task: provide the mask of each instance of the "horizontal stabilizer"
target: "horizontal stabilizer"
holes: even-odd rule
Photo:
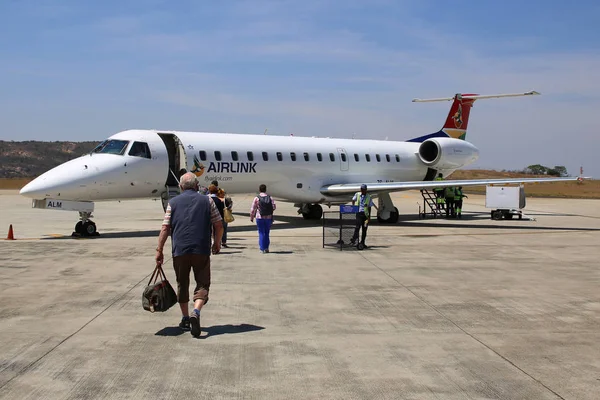
[[[488,95],[464,95],[460,97],[463,99],[470,99],[474,100],[483,99],[499,98],[508,97],[517,97],[535,95],[540,95],[541,93],[532,90],[528,92],[522,93],[502,94]],[[450,101],[455,99],[455,97],[449,97],[445,98],[422,99],[416,98],[411,101],[413,102],[433,102],[446,101]]]

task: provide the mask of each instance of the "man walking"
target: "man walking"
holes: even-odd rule
[[[367,184],[361,184],[361,191],[355,194],[352,199],[352,205],[354,206],[357,201],[358,203],[358,211],[356,215],[356,227],[352,238],[350,244],[354,245],[358,239],[360,230],[362,227],[362,234],[360,242],[361,248],[366,248],[365,242],[370,214],[371,207],[375,207],[377,209],[371,197],[367,192]]]
[[[191,334],[195,337],[200,337],[200,310],[207,303],[211,279],[210,266],[211,242],[211,226],[215,233],[216,239],[212,247],[212,254],[219,254],[223,228],[220,214],[211,198],[198,193],[199,186],[196,176],[192,173],[186,173],[181,176],[180,183],[181,194],[171,199],[168,205],[159,237],[157,251],[155,259],[161,266],[164,260],[163,249],[167,238],[171,233],[173,264],[177,282],[177,296],[183,317],[179,327],[185,330],[191,329]],[[188,305],[189,299],[189,277],[192,269],[196,283],[193,295],[194,309],[190,316]]]
[[[259,187],[259,194],[254,198],[250,212],[250,221],[253,222],[255,217],[259,235],[259,246],[261,253],[269,253],[270,239],[270,231],[273,220],[273,213],[276,208],[275,201],[266,192],[266,185],[262,184]]]

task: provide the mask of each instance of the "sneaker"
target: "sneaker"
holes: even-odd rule
[[[263,251],[266,253],[269,253],[269,249],[267,249]]]
[[[190,318],[188,317],[183,317],[179,325],[179,329],[180,328],[183,330],[190,330]]]
[[[221,247],[222,246],[224,248],[228,248],[228,245],[226,243],[222,243]]]
[[[200,324],[200,316],[198,315],[194,312],[192,312],[190,317],[190,321],[191,331],[192,336],[196,337],[196,338],[200,336],[201,331]]]

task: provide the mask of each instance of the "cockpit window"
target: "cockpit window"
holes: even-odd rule
[[[118,140],[106,140],[98,145],[91,153],[114,154],[119,155],[123,155],[126,148],[129,142],[130,141]]]
[[[151,156],[148,144],[144,142],[134,142],[132,145],[128,155],[132,156],[141,157],[149,159],[151,158]]]

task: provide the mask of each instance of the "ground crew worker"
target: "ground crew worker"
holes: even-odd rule
[[[444,194],[444,189],[442,188],[434,188],[434,193],[436,197],[436,207],[438,210],[443,207],[444,201],[445,203]],[[435,181],[444,181],[442,173],[439,173],[437,177],[436,176]]]
[[[468,198],[468,196],[464,195],[462,190],[462,186],[455,189],[454,198],[457,216],[459,219],[462,218],[462,214],[461,216],[462,211],[463,199],[464,197]]]
[[[366,248],[365,242],[370,214],[371,207],[378,209],[373,202],[372,198],[367,192],[367,185],[362,183],[360,192],[355,193],[352,199],[352,205],[354,206],[357,201],[358,203],[358,211],[356,214],[356,225],[354,233],[349,244],[354,245],[358,239],[360,230],[362,227],[362,232],[361,239],[359,243],[364,248]]]
[[[445,190],[444,194],[446,205],[446,217],[454,217],[456,216],[454,207],[455,205],[455,196],[454,194],[455,192],[453,187],[446,187]]]

